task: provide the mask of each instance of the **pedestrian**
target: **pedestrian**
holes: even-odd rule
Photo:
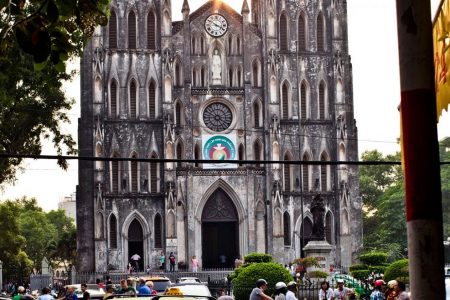
[[[228,295],[225,293],[225,289],[224,288],[220,288],[218,291],[218,296],[220,296],[216,299],[219,300],[234,300],[234,298],[232,296]]]
[[[195,255],[194,255],[191,260],[192,267],[192,271],[193,273],[197,273],[198,271],[198,267],[199,263],[198,260]]]
[[[147,275],[150,275],[151,271],[151,269],[150,265],[147,265],[146,272]]]
[[[388,287],[385,293],[385,296],[386,300],[397,300],[397,294],[396,287],[398,284],[396,280],[390,280],[387,284]]]
[[[107,300],[110,299],[114,297],[114,288],[112,284],[107,284],[106,287],[106,292],[103,297],[103,300]]]
[[[298,300],[296,296],[297,292],[297,283],[294,281],[292,281],[287,284],[287,290],[288,290],[286,294],[286,300]]]
[[[342,279],[337,279],[337,282],[338,288],[334,290],[334,296],[336,300],[347,300],[347,298],[352,296],[354,295],[354,291],[344,286],[344,280]]]
[[[397,300],[410,300],[410,296],[408,292],[404,291],[406,290],[406,286],[404,282],[398,281],[397,284],[396,289],[398,296],[397,295]]]
[[[19,286],[17,289],[17,294],[11,299],[15,300],[32,299],[34,298],[30,295],[26,293],[26,290],[24,286]]]
[[[157,291],[154,289],[154,285],[153,281],[147,281],[146,284],[147,286],[150,290],[150,295],[157,295]]]
[[[98,287],[103,289],[105,286],[103,282],[102,282],[100,278],[97,278],[96,281],[96,285],[97,283]]]
[[[164,272],[165,268],[165,264],[166,258],[164,252],[161,252],[160,259],[160,270],[163,270]]]
[[[67,292],[64,298],[62,299],[67,300],[78,300],[78,298],[76,294],[74,292],[75,288],[72,286],[68,286],[67,288]]]
[[[385,283],[383,280],[379,279],[374,282],[374,288],[370,296],[370,300],[385,300],[384,295],[381,291]]]
[[[118,293],[118,294],[127,295],[136,296],[136,292],[133,287],[129,286],[127,280],[123,279],[120,282],[121,288]]]
[[[326,280],[321,283],[321,287],[319,291],[319,300],[332,300],[334,297],[333,292],[330,288],[329,284]]]
[[[107,276],[106,279],[106,285],[112,285],[113,284],[110,276]]]
[[[256,282],[256,286],[252,291],[249,297],[249,300],[272,300],[272,298],[264,293],[265,290],[267,290],[267,281],[263,279],[258,279]]]
[[[87,290],[87,285],[86,283],[82,283],[81,285],[81,289],[83,297],[83,300],[90,300],[91,298],[90,294]]]
[[[151,295],[151,291],[149,287],[147,286],[144,278],[140,278],[139,281],[138,292],[139,296],[147,295]]]
[[[286,298],[287,289],[287,285],[283,282],[277,282],[275,286],[275,290],[274,299],[277,300],[285,300]]]
[[[46,287],[45,287],[41,290],[41,294],[38,298],[38,300],[54,300],[54,298],[51,294],[50,296],[50,288]]]
[[[170,272],[174,272],[175,270],[176,257],[175,256],[172,251],[171,253],[170,251],[169,260],[170,268]]]

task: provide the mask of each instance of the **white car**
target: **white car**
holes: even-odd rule
[[[201,283],[200,279],[196,277],[181,277],[176,280],[177,283]]]
[[[87,284],[87,290],[86,290],[90,295],[92,300],[93,299],[103,299],[103,297],[105,293],[105,291],[96,284]],[[74,285],[69,285],[65,286],[65,288],[66,292],[68,287],[73,287],[74,289],[74,293],[77,295],[78,299],[83,299],[83,293],[81,290],[81,284],[72,284]]]

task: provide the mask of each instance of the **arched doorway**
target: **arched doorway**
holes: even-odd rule
[[[203,268],[228,268],[234,266],[234,261],[239,255],[238,251],[239,247],[238,237],[239,235],[238,230],[239,226],[238,221],[238,216],[236,208],[229,196],[219,187],[210,197],[203,208],[201,222],[202,220],[202,258]]]
[[[300,228],[300,251],[301,257],[305,257],[305,252],[304,254],[303,248],[307,245],[311,238],[313,225],[311,219],[307,217],[303,219],[305,220],[304,221]],[[303,227],[304,225],[304,229]]]
[[[141,225],[135,218],[130,224],[128,231],[128,259],[132,265],[137,270],[144,270],[144,254],[143,247],[144,249],[143,238],[143,230]]]

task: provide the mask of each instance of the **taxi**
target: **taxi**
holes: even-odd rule
[[[152,300],[197,300],[202,299],[215,300],[215,298],[210,296],[206,297],[202,295],[190,295],[184,294],[180,288],[178,287],[169,287],[166,291],[164,295],[159,295],[152,298]]]

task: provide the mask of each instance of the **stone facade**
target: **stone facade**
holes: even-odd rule
[[[96,30],[81,62],[81,117],[79,121],[79,140],[80,156],[112,157],[112,161],[80,161],[77,200],[79,270],[91,271],[124,270],[133,254],[141,255],[140,266],[158,267],[160,254],[174,252],[178,262],[189,262],[193,254],[198,257],[202,267],[228,267],[239,256],[252,252],[270,252],[279,263],[287,263],[304,254],[302,249],[310,239],[312,227],[311,205],[314,197],[320,193],[326,208],[324,221],[326,239],[332,246],[332,263],[337,267],[351,265],[362,247],[362,223],[357,166],[326,162],[357,161],[357,130],[353,113],[352,72],[347,39],[346,0],[254,0],[249,3],[245,0],[240,14],[221,1],[211,0],[192,13],[186,0],[182,6],[183,21],[172,22],[171,0],[112,0],[110,25]],[[220,135],[230,140],[237,160],[250,160],[229,166],[204,164],[196,160],[207,159],[205,139]],[[213,155],[225,155],[221,145],[216,145]],[[324,164],[306,164],[307,161],[322,161]],[[184,159],[189,161],[177,162],[169,159]]]

